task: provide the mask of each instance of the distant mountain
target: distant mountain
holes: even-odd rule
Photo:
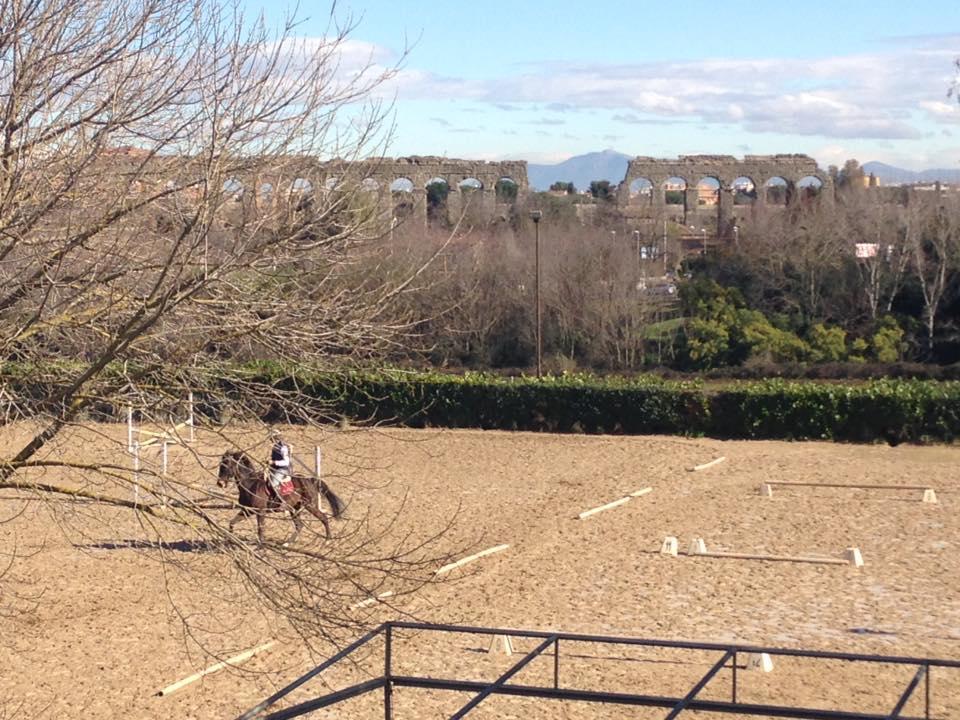
[[[573,182],[578,191],[587,189],[592,180],[607,180],[615,184],[621,182],[625,177],[628,161],[633,157],[611,150],[605,150],[572,157],[563,162],[552,165],[528,163],[528,182],[534,190],[545,191],[555,182]]]
[[[960,184],[960,168],[954,169],[931,169],[920,171],[913,171],[907,170],[876,161],[863,163],[862,168],[867,175],[873,174],[880,179],[882,185],[893,185],[913,183],[923,183],[939,181],[943,183]]]

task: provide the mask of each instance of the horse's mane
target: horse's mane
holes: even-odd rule
[[[256,466],[253,460],[244,452],[240,450],[227,450],[223,456],[223,460],[231,459],[236,463],[238,467],[251,471],[256,471]]]
[[[251,457],[244,452],[239,450],[235,451],[235,455],[237,462],[245,468],[251,470],[255,470],[256,468],[255,464]]]

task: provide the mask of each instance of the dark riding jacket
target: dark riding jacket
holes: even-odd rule
[[[277,441],[273,446],[271,451],[270,466],[275,469],[289,470],[290,466],[290,453],[289,446],[281,441]]]

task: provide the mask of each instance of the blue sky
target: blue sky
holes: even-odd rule
[[[575,154],[610,148],[629,154],[663,157],[697,153],[750,154],[802,152],[812,155],[824,166],[850,159],[884,161],[911,169],[960,165],[960,105],[945,94],[955,76],[953,60],[960,56],[960,4],[959,0],[889,1],[845,0],[763,3],[738,1],[624,2],[395,0],[337,5],[336,16],[358,22],[345,47],[346,66],[369,58],[380,67],[399,65],[398,72],[379,92],[394,101],[395,130],[387,154],[557,162]],[[301,15],[314,15],[298,27],[298,34],[318,38],[328,32],[328,4],[301,6]],[[267,16],[274,21],[281,15],[272,5]],[[254,0],[248,0],[249,10],[261,10]]]

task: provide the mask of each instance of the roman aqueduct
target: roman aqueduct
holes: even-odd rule
[[[277,172],[258,170],[256,175],[231,177],[223,186],[245,205],[255,202],[258,207],[295,195],[306,196],[343,187],[359,187],[372,196],[384,212],[426,223],[432,211],[454,221],[469,203],[474,212],[487,219],[508,211],[511,205],[522,204],[530,192],[526,161],[487,162],[436,157],[414,156],[345,162],[292,158]],[[736,206],[768,203],[785,204],[812,188],[823,191],[818,195],[828,201],[833,195],[832,178],[817,167],[816,161],[805,155],[785,154],[781,155],[747,155],[742,160],[726,155],[690,155],[668,160],[640,156],[629,161],[625,177],[616,190],[616,203],[625,214],[634,218],[671,217],[686,223],[701,221],[712,213],[719,226],[736,215]]]

